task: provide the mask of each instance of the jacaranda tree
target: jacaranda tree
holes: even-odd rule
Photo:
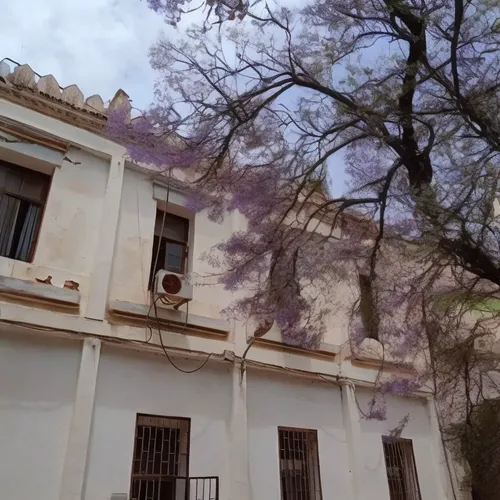
[[[491,350],[498,315],[490,303],[500,287],[500,227],[494,209],[499,179],[500,127],[500,4],[491,0],[311,0],[302,2],[253,0],[148,0],[149,7],[164,17],[170,28],[151,50],[151,63],[159,73],[154,106],[128,125],[119,111],[109,118],[108,133],[127,142],[132,160],[153,165],[160,171],[184,171],[189,182],[193,209],[206,210],[217,220],[228,211],[238,210],[246,220],[246,227],[208,253],[207,259],[220,271],[219,280],[228,289],[246,291],[229,309],[232,314],[254,320],[260,333],[278,325],[286,342],[313,348],[324,333],[327,315],[335,313],[334,284],[350,280],[361,293],[352,310],[350,337],[354,347],[367,337],[382,343],[392,357],[407,363],[412,354],[426,358],[426,369],[418,375],[418,384],[431,382],[449,404],[451,390],[469,391],[468,405],[450,419],[467,419],[472,426],[474,409],[485,399],[479,388],[466,383],[472,372],[474,380],[497,367],[490,357],[485,367],[467,362],[480,341]],[[408,393],[416,387],[417,381],[386,380],[380,392]],[[182,24],[185,35],[181,37],[174,27]]]

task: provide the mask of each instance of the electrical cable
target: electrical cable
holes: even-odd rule
[[[192,370],[186,370],[181,368],[175,364],[169,355],[163,341],[160,320],[158,317],[157,310],[156,301],[154,301],[153,306],[154,304],[155,314],[157,321],[158,332],[160,340],[161,347],[166,357],[172,366],[177,370],[183,373],[188,374],[194,373],[201,370],[208,362],[212,356],[212,353],[210,353],[200,366]],[[186,319],[185,323],[184,328],[185,329],[187,325],[187,313],[186,315]]]
[[[158,238],[158,243],[157,247],[156,252],[153,269],[156,273],[156,269],[159,257],[161,242],[161,237],[163,236],[163,232],[165,225],[166,218],[169,199],[169,193],[170,187],[168,183],[167,188],[167,192],[165,201],[166,207],[165,205],[165,209],[163,212],[162,223],[159,237]]]
[[[165,209],[163,213],[162,223],[157,245],[153,266],[153,273],[155,273],[157,269],[157,265],[159,257],[161,242],[161,237],[162,237],[166,219],[167,208],[168,206],[170,185],[167,183],[167,190],[165,202],[166,204]],[[149,331],[149,337],[145,340],[148,344],[151,340],[153,335],[153,331],[149,324],[150,315],[152,307],[155,303],[154,292],[154,276],[153,278],[153,282],[149,283],[151,303],[148,310],[146,317],[146,327]],[[155,227],[156,225],[156,217],[155,219]]]
[[[154,308],[154,313],[157,323],[158,333],[160,341],[161,347],[166,357],[172,366],[179,371],[187,374],[194,373],[202,369],[208,362],[212,355],[211,352],[200,366],[192,370],[185,370],[176,365],[171,358],[164,344],[162,335],[160,319],[158,315],[157,303],[159,299],[164,305],[171,305],[174,303],[161,296],[154,298],[152,289],[151,298],[152,296],[152,303],[148,311],[146,319],[146,325],[150,332],[147,342],[151,341],[152,335],[152,329],[149,325],[149,321],[151,308]],[[164,230],[168,205],[169,201],[170,184],[167,184],[167,190],[165,202],[165,209],[163,213],[162,221],[154,263],[153,270],[156,271],[160,251],[161,239]],[[189,312],[189,302],[186,303],[186,313],[185,322],[180,334],[183,334],[187,327]]]
[[[153,306],[154,298],[152,292],[150,295],[151,299],[151,303],[148,310],[146,317],[146,327],[149,331],[149,335],[145,341],[146,344],[150,342],[152,338],[153,334],[153,330],[149,324],[150,314]]]

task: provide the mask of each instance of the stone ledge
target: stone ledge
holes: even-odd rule
[[[80,299],[81,295],[78,291],[65,288],[60,288],[53,285],[41,283],[10,277],[0,276],[0,294],[29,298],[34,298],[41,301],[78,308],[80,303]]]
[[[162,322],[169,322],[179,326],[186,326],[186,330],[197,330],[226,336],[230,331],[230,324],[226,321],[193,314],[190,313],[187,317],[185,312],[172,309],[167,309],[163,307],[157,307],[158,319]],[[147,317],[150,307],[146,305],[117,300],[114,300],[109,303],[109,311],[118,315],[133,317],[144,319]],[[151,312],[148,314],[151,316]]]
[[[271,348],[300,355],[323,357],[334,357],[338,355],[341,350],[340,346],[321,342],[317,349],[304,348],[297,346],[289,345],[280,340],[277,340],[273,338],[268,338],[264,337],[249,337],[248,340],[254,339],[255,345]]]
[[[351,351],[351,355],[346,358],[350,360],[352,365],[367,368],[377,369],[378,370],[384,367],[391,370],[399,370],[406,373],[414,373],[418,367],[418,362],[414,360],[410,361],[406,361],[403,359],[395,358],[385,351],[383,345],[377,340],[370,338],[365,338],[362,343]]]

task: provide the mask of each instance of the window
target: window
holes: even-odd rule
[[[321,491],[318,448],[317,433],[315,430],[308,430],[288,428],[278,428],[279,444],[280,477],[281,481],[281,500],[321,500],[322,496]]]
[[[131,486],[131,500],[178,500],[185,498],[188,479],[189,443],[189,419],[185,419],[144,415],[137,415]]]
[[[390,500],[421,500],[420,492],[413,451],[412,441],[407,439],[387,437],[383,437],[383,446],[387,473],[390,495]]]
[[[378,340],[378,335],[379,319],[376,307],[371,275],[359,273],[360,301],[360,310],[363,326],[366,332],[366,337]]]
[[[162,269],[175,273],[181,274],[186,271],[186,266],[188,250],[189,220],[172,214],[157,210],[154,233],[154,239],[152,261],[150,280],[150,287],[157,272]]]
[[[32,260],[37,236],[50,183],[50,176],[18,166],[0,161],[0,256],[28,262]]]

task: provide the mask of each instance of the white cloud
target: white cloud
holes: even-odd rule
[[[21,63],[27,63],[39,74],[53,74],[61,86],[77,84],[85,95],[100,94],[104,101],[111,99],[120,87],[131,96],[133,107],[145,109],[153,99],[153,87],[157,75],[149,66],[148,50],[162,31],[166,31],[168,36],[179,36],[175,30],[164,23],[162,18],[148,9],[145,0],[29,0],[5,1],[0,14],[0,58],[9,57]],[[309,0],[275,0],[275,4],[296,7],[304,6]],[[336,175],[335,193],[343,191],[344,176]],[[198,12],[189,21],[202,20],[206,13]],[[342,160],[334,162],[342,164]]]
[[[106,100],[111,98],[118,88],[123,88],[131,97],[135,107],[146,107],[151,101],[155,74],[149,66],[148,49],[163,29],[168,29],[160,17],[149,10],[143,0],[78,0],[74,1],[60,0],[19,0],[15,2],[7,2],[0,17],[0,58],[9,57],[21,63],[28,63],[39,74],[52,73],[62,86],[76,83],[87,96],[98,93]]]
[[[21,63],[29,63],[33,70],[41,74],[53,74],[61,86],[77,84],[86,97],[98,93],[105,101],[110,99],[120,87],[130,95],[135,107],[145,108],[153,100],[153,87],[156,75],[149,65],[148,49],[158,37],[161,31],[166,31],[169,36],[178,32],[163,22],[162,18],[147,8],[146,0],[43,0],[18,0],[5,3],[0,14],[0,58],[9,57]],[[280,0],[281,4],[295,6],[305,0]],[[204,19],[204,13],[200,11],[190,17],[190,21]]]

